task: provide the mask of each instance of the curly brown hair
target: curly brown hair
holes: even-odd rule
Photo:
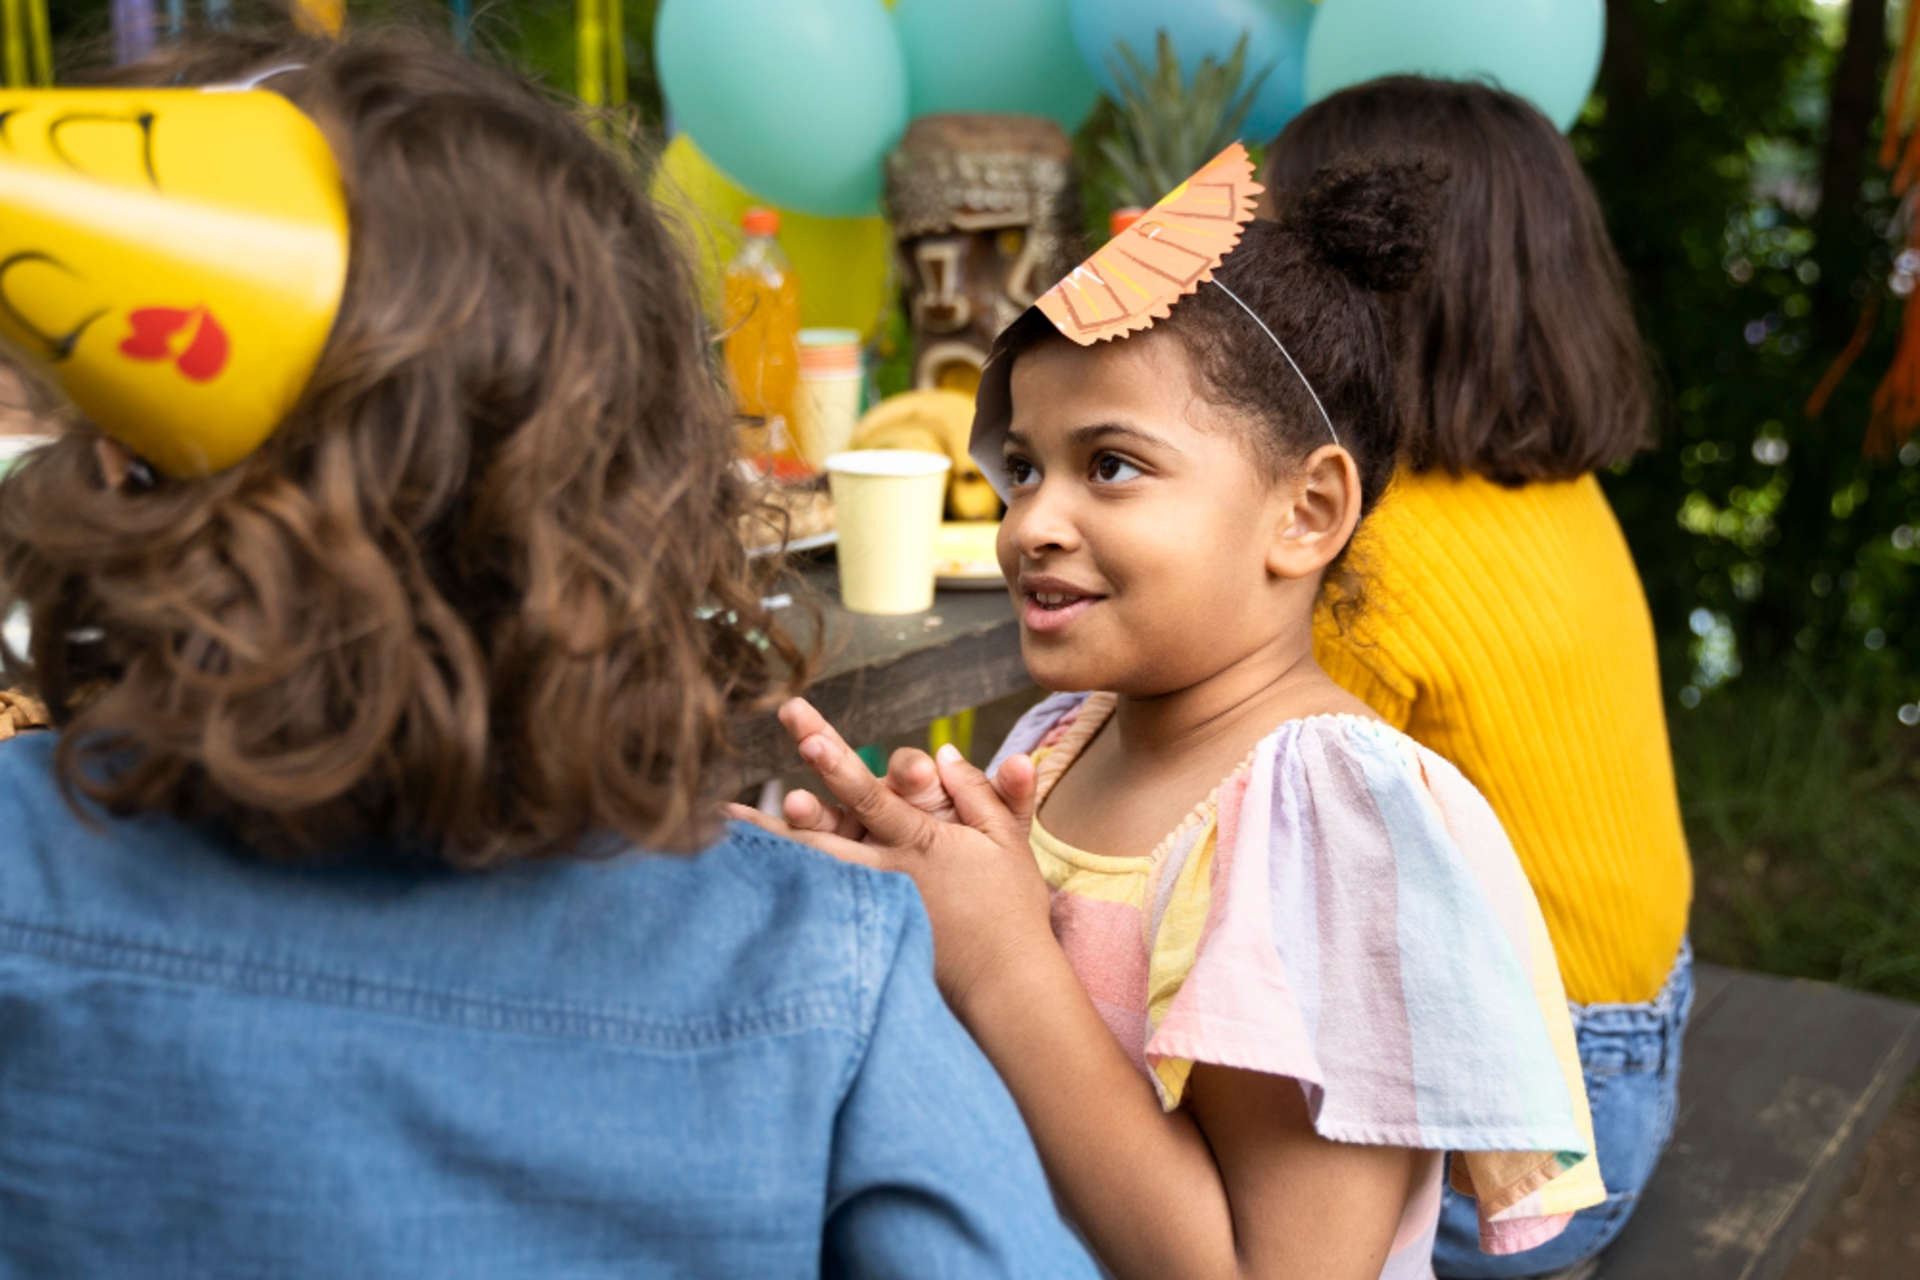
[[[631,165],[538,88],[407,32],[366,32],[342,42],[244,34],[195,42],[114,78],[146,84],[206,84],[292,63],[268,82],[320,124],[344,172],[352,258],[339,318],[301,400],[259,452],[219,475],[114,489],[102,481],[87,423],[0,481],[0,614],[14,597],[32,612],[31,660],[6,669],[43,695],[64,723],[57,764],[63,787],[121,814],[154,810],[227,827],[264,856],[313,859],[373,848],[470,867],[623,847],[694,849],[709,837],[731,718],[781,697],[803,677],[806,661],[761,607],[763,581],[735,531],[752,500],[733,468],[730,421],[689,269]]]
[[[1393,327],[1404,462],[1413,470],[1476,473],[1505,485],[1569,478],[1624,461],[1651,444],[1652,380],[1628,295],[1625,272],[1611,243],[1597,199],[1567,139],[1525,99],[1484,84],[1395,75],[1346,89],[1317,102],[1297,116],[1267,150],[1265,178],[1279,210],[1328,162],[1384,150],[1417,150],[1433,155],[1449,174],[1438,215],[1432,268],[1387,310]]]

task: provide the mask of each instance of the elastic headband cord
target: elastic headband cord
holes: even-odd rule
[[[306,64],[296,63],[287,63],[268,68],[242,80],[203,86],[203,92],[247,92],[258,88],[267,81],[283,74],[307,69]]]
[[[1321,415],[1334,444],[1339,447],[1340,441],[1330,417],[1312,385],[1285,346],[1262,319],[1230,289],[1214,277],[1210,281],[1238,305],[1261,329],[1273,343],[1299,378]]]

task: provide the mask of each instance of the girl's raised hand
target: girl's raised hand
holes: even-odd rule
[[[957,821],[952,801],[940,779],[935,760],[923,751],[902,747],[892,754],[885,777],[886,785],[908,802],[934,818],[944,821]],[[782,802],[783,814],[789,826],[799,831],[835,834],[853,840],[863,840],[867,833],[856,817],[844,807],[825,803],[811,791],[796,790],[787,793]]]
[[[936,980],[957,1012],[982,980],[1013,972],[1028,947],[1054,947],[1048,921],[1048,893],[1027,845],[1034,795],[1034,768],[1024,755],[1008,759],[992,781],[949,746],[932,762],[955,815],[950,821],[934,816],[899,792],[890,781],[876,778],[831,725],[809,704],[796,698],[781,707],[780,718],[805,760],[842,808],[828,824],[824,817],[835,812],[816,801],[788,813],[810,821],[788,824],[735,805],[729,813],[854,864],[911,875],[918,887],[935,930]]]

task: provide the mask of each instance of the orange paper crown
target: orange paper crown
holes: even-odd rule
[[[1041,296],[1031,308],[1003,332],[982,374],[969,452],[1004,497],[1002,450],[1011,415],[1010,362],[1002,356],[1008,333],[1043,321],[1079,345],[1088,346],[1144,330],[1169,315],[1173,306],[1208,281],[1252,221],[1262,187],[1254,178],[1252,161],[1243,145],[1235,142],[1172,191]]]
[[[344,288],[349,243],[345,202],[336,162],[316,125],[271,91],[117,90],[0,91],[0,342],[51,378],[101,429],[170,476],[205,475],[228,467],[256,449],[276,428],[301,394],[330,332]]]

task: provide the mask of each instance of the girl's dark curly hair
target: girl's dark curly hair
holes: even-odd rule
[[[787,692],[806,663],[760,607],[761,588],[735,530],[750,501],[732,469],[731,417],[711,365],[695,287],[670,230],[623,160],[538,89],[409,34],[375,33],[336,41],[229,36],[178,48],[118,79],[153,84],[205,84],[292,63],[268,83],[319,122],[343,170],[351,223],[351,268],[336,326],[300,403],[257,454],[215,476],[115,491],[102,484],[86,422],[0,483],[0,614],[12,598],[31,609],[33,650],[22,676],[65,720],[57,763],[64,786],[118,813],[157,811],[226,826],[263,855],[313,858],[352,848],[395,849],[468,867],[632,845],[688,850],[707,838],[730,718]]]
[[[1425,161],[1414,158],[1363,158],[1332,165],[1318,172],[1279,222],[1255,221],[1214,275],[1267,325],[1299,366],[1299,372],[1228,294],[1207,284],[1175,306],[1164,326],[1179,337],[1215,399],[1257,419],[1266,429],[1257,441],[1259,454],[1275,473],[1332,440],[1301,375],[1319,397],[1343,445],[1353,456],[1362,481],[1362,515],[1373,508],[1390,480],[1399,446],[1397,418],[1392,409],[1393,368],[1380,296],[1408,289],[1424,266],[1432,229],[1434,177]]]
[[[1392,409],[1393,369],[1379,295],[1406,289],[1423,267],[1431,233],[1435,176],[1420,158],[1378,158],[1343,162],[1320,171],[1280,222],[1255,221],[1213,274],[1230,294],[1207,282],[1175,304],[1154,331],[1174,334],[1188,353],[1211,399],[1247,414],[1262,427],[1251,448],[1275,477],[1332,439],[1301,375],[1319,397],[1361,475],[1363,514],[1373,508],[1391,477],[1399,446],[1398,421]],[[1031,311],[1002,337],[1002,350],[1009,361],[1044,341],[1065,339]],[[1299,373],[1234,298],[1258,316],[1298,363]]]

